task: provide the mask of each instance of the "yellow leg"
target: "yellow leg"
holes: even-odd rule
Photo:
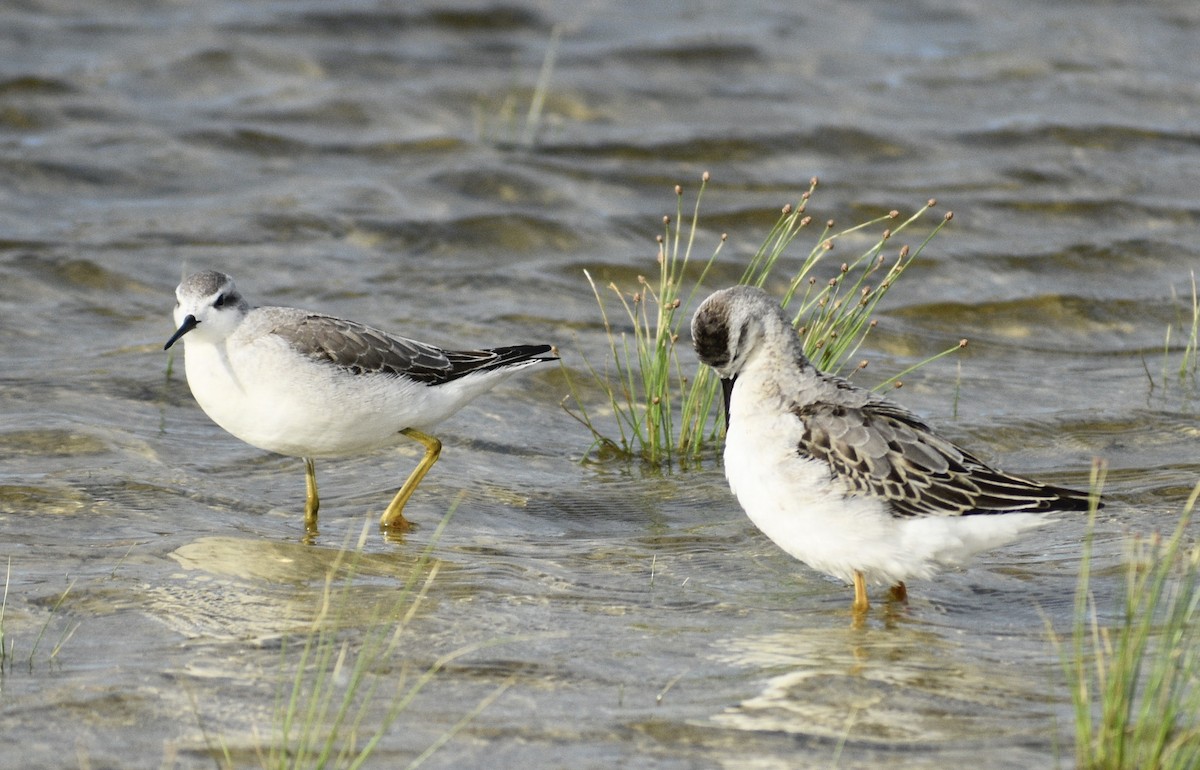
[[[852,608],[855,613],[865,613],[869,607],[869,603],[867,595],[864,575],[859,571],[855,571],[853,579],[855,594]]]
[[[890,588],[890,595],[891,599],[898,602],[907,602],[907,590],[905,582],[901,581]]]
[[[439,457],[442,445],[437,438],[408,427],[400,432],[420,443],[426,448],[426,453],[391,502],[381,517],[381,528],[403,531],[411,526],[402,513],[404,507],[420,482]]]
[[[315,472],[315,465],[313,460],[309,458],[304,458],[306,474],[306,494],[305,525],[307,530],[315,530],[317,522],[317,515],[319,507],[319,500]]]

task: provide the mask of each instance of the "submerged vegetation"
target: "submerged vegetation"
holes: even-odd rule
[[[51,606],[46,618],[31,645],[27,656],[17,646],[16,639],[7,631],[6,622],[9,590],[12,573],[11,556],[6,565],[3,593],[0,599],[0,677],[12,670],[17,661],[19,652],[30,670],[34,668],[40,650],[44,653],[46,662],[53,663],[67,642],[78,628],[79,623],[64,623],[55,643],[47,651],[42,647],[52,623],[59,617],[59,611],[75,584],[73,579]]]
[[[1108,623],[1091,589],[1092,525],[1084,546],[1069,650],[1063,651],[1061,642],[1054,637],[1062,655],[1075,713],[1075,739],[1077,767],[1089,770],[1189,770],[1200,766],[1200,546],[1190,539],[1188,530],[1200,492],[1198,483],[1185,504],[1174,532],[1164,540],[1161,536],[1131,540],[1122,594],[1115,621]],[[1093,489],[1103,484],[1103,466],[1096,466]],[[1089,525],[1096,521],[1093,505]]]
[[[1161,368],[1157,382],[1147,361],[1143,358],[1142,364],[1152,392],[1159,387],[1170,389],[1174,381],[1185,394],[1195,394],[1200,376],[1200,292],[1197,283],[1195,271],[1190,274],[1190,295],[1181,299],[1172,287],[1172,303],[1177,318],[1166,326],[1163,343]],[[1179,357],[1177,367],[1172,361],[1177,353]]]
[[[552,27],[536,82],[531,89],[513,88],[506,92],[498,105],[477,105],[475,111],[476,133],[481,140],[504,146],[531,148],[536,146],[540,134],[546,122],[546,108],[564,28],[559,23]]]
[[[1190,295],[1187,304],[1188,313],[1180,312],[1175,323],[1167,326],[1164,344],[1163,380],[1165,384],[1169,379],[1169,360],[1172,347],[1172,338],[1177,328],[1184,336],[1183,347],[1177,372],[1178,379],[1181,384],[1190,384],[1195,386],[1200,367],[1200,299],[1195,272],[1191,272]]]
[[[608,341],[608,360],[601,366],[585,359],[586,367],[608,403],[603,407],[588,407],[569,378],[570,394],[563,402],[564,408],[591,432],[594,447],[651,463],[695,460],[722,429],[720,410],[716,408],[718,384],[708,368],[694,363],[686,328],[697,294],[727,241],[723,234],[708,258],[696,257],[701,201],[709,179],[705,172],[691,210],[685,213],[683,188],[676,186],[676,216],[664,218],[664,233],[658,237],[657,277],[639,276],[636,288],[610,283],[603,289],[584,271],[600,310]],[[878,303],[934,236],[953,218],[949,211],[913,248],[905,244],[885,254],[897,235],[910,228],[937,204],[933,199],[904,219],[898,210],[840,230],[832,219],[818,224],[805,212],[819,183],[815,177],[796,204],[787,204],[740,276],[739,283],[764,286],[802,232],[814,233],[813,243],[788,281],[781,303],[794,312],[794,324],[803,338],[806,355],[824,371],[842,372],[876,322],[872,317]],[[869,247],[842,263],[827,280],[817,278],[818,267],[829,262],[836,245],[849,235],[883,226]],[[965,341],[933,357],[938,358],[962,347]],[[681,345],[690,352],[682,358],[678,352]]]
[[[364,614],[359,577],[366,539],[373,528],[371,520],[365,523],[355,548],[344,547],[327,569],[314,616],[305,635],[295,644],[285,640],[280,652],[280,676],[269,739],[251,749],[258,764],[271,770],[310,768],[360,768],[372,757],[384,736],[445,667],[457,659],[484,648],[510,641],[504,638],[459,647],[422,667],[413,668],[403,657],[403,642],[440,569],[430,555],[454,509],[442,519],[428,546],[415,561],[402,587],[385,591],[386,596]],[[404,767],[419,767],[510,687],[511,679],[495,688]],[[206,734],[210,752],[222,768],[241,766],[224,737],[213,739]]]

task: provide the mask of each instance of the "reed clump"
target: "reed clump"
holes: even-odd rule
[[[697,364],[685,332],[697,295],[728,238],[723,233],[708,257],[697,257],[701,201],[711,177],[705,171],[692,206],[685,208],[683,187],[676,185],[676,216],[663,218],[664,231],[657,239],[657,276],[638,276],[637,286],[597,285],[588,271],[584,271],[599,308],[608,341],[608,361],[599,366],[584,358],[586,368],[607,402],[602,406],[586,406],[568,375],[569,392],[562,407],[591,432],[594,450],[656,464],[694,462],[723,430],[721,411],[716,408],[718,384],[709,369]],[[935,235],[954,218],[948,211],[913,248],[904,244],[892,249],[898,235],[910,229],[937,205],[933,199],[905,218],[898,210],[840,230],[832,219],[818,224],[806,212],[819,183],[815,177],[796,203],[786,206],[743,271],[738,283],[762,286],[778,272],[778,266],[803,233],[816,235],[797,269],[788,278],[782,303],[794,312],[794,323],[810,359],[824,371],[841,372],[877,322],[873,317],[877,305]],[[871,246],[841,262],[833,278],[817,279],[818,267],[831,262],[836,245],[850,235],[881,227]],[[933,360],[963,347],[965,341],[929,359]]]

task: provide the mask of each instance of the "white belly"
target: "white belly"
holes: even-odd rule
[[[381,375],[355,375],[293,353],[284,340],[267,334],[249,343],[223,342],[216,345],[185,339],[185,365],[190,389],[203,410],[221,427],[248,444],[285,455],[311,457],[351,455],[399,442],[398,432],[409,427],[429,427],[452,414],[461,405],[451,393],[398,378]]]

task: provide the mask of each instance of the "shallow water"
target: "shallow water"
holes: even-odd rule
[[[474,3],[162,2],[29,0],[0,7],[0,551],[9,571],[3,630],[12,655],[0,678],[0,765],[7,767],[211,767],[207,746],[226,744],[238,765],[253,765],[331,567],[416,462],[412,447],[318,464],[323,496],[320,536],[302,543],[303,465],[244,446],[207,420],[161,347],[171,330],[172,290],[183,272],[207,266],[232,272],[252,300],[315,307],[447,346],[553,341],[577,381],[607,348],[584,268],[603,283],[653,271],[654,238],[681,182],[690,196],[707,169],[700,253],[731,235],[709,289],[732,282],[783,206],[821,177],[810,213],[846,224],[936,198],[956,215],[887,298],[865,376],[884,378],[967,336],[967,351],[907,377],[898,397],[944,430],[1010,469],[1082,486],[1094,455],[1110,462],[1109,503],[1099,524],[1100,599],[1113,595],[1125,534],[1169,527],[1200,470],[1196,391],[1178,379],[1181,332],[1163,349],[1200,261],[1194,236],[1200,216],[1195,4],[831,3],[803,4]],[[800,567],[755,531],[731,499],[717,462],[675,473],[586,456],[590,437],[557,406],[568,386],[550,366],[482,397],[443,427],[444,455],[406,511],[419,527],[400,544],[373,535],[343,603],[347,640],[360,645],[429,543],[441,567],[382,682],[473,645],[484,645],[447,665],[382,739],[372,766],[406,764],[501,686],[496,700],[426,762],[426,767],[796,767],[893,768],[1070,766],[1072,715],[1045,624],[1068,625],[1084,523],[1070,518],[935,581],[915,581],[906,607],[879,602],[864,626],[850,626],[848,589]],[[558,40],[543,120],[530,136],[523,117],[546,52]]]

